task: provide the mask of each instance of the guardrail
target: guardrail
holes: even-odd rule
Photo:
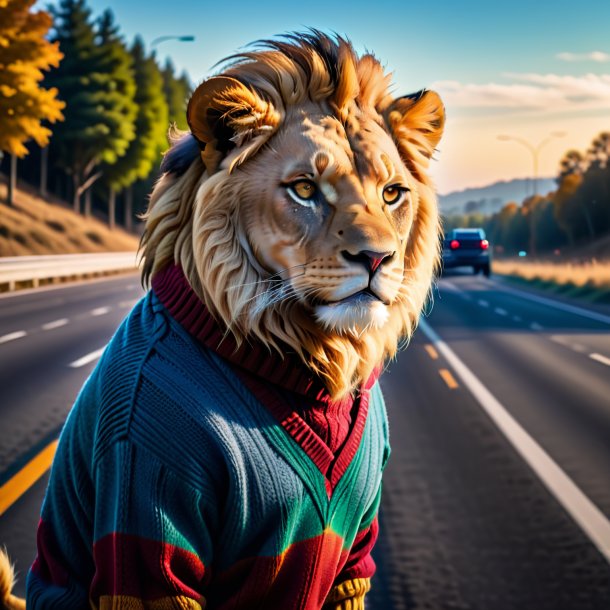
[[[24,284],[29,286],[38,287],[41,281],[56,281],[61,279],[90,277],[123,271],[136,270],[138,266],[136,252],[105,253],[10,257],[0,257],[0,288],[11,291]]]

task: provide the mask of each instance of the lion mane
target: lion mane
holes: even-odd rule
[[[291,349],[320,377],[333,396],[340,397],[355,390],[378,367],[396,354],[398,347],[412,335],[428,295],[438,261],[439,225],[435,193],[426,171],[443,129],[444,111],[439,97],[429,90],[396,99],[389,93],[390,77],[371,53],[358,57],[349,41],[313,30],[305,34],[290,34],[278,40],[264,41],[222,63],[221,72],[200,84],[189,102],[187,112],[191,133],[170,132],[171,149],[165,154],[161,176],[152,193],[141,244],[144,284],[169,264],[179,264],[191,286],[219,323],[234,337],[238,345],[253,339],[282,354]],[[362,116],[389,135],[408,173],[411,187],[410,224],[404,248],[404,265],[396,298],[389,304],[383,323],[336,329],[317,320],[306,302],[294,296],[278,272],[270,271],[263,261],[263,248],[253,246],[249,233],[253,224],[244,220],[267,187],[268,173],[257,159],[280,149],[284,124],[306,120],[312,107],[333,118],[349,142],[366,142],[369,130],[363,127]],[[354,155],[354,175],[358,168],[358,155]],[[300,241],[310,238],[305,231]]]

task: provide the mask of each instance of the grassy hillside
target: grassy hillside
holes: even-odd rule
[[[116,251],[134,251],[138,248],[139,238],[118,228],[111,231],[105,224],[93,218],[87,219],[75,213],[60,203],[43,200],[31,193],[21,190],[17,190],[13,207],[0,203],[0,256],[85,253]],[[6,184],[0,184],[0,201],[4,201],[6,197]]]

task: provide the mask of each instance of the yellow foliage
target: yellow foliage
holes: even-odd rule
[[[45,71],[58,65],[63,56],[56,43],[51,43],[44,38],[52,22],[51,17],[45,11],[30,12],[35,0],[0,0],[0,150],[22,157],[28,153],[25,143],[33,138],[39,146],[47,146],[51,132],[49,128],[41,125],[43,119],[52,123],[63,119],[62,110],[65,106],[64,102],[57,99],[57,89],[45,89],[40,86]]]

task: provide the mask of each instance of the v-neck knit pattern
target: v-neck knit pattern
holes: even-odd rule
[[[303,449],[327,479],[327,491],[330,495],[357,450],[368,412],[368,391],[378,378],[377,370],[355,397],[349,395],[340,400],[333,400],[322,383],[304,364],[297,355],[287,349],[284,357],[253,340],[246,341],[238,348],[233,337],[225,333],[190,286],[180,266],[170,265],[156,274],[152,281],[152,289],[173,317],[194,337],[228,361],[238,376]]]

